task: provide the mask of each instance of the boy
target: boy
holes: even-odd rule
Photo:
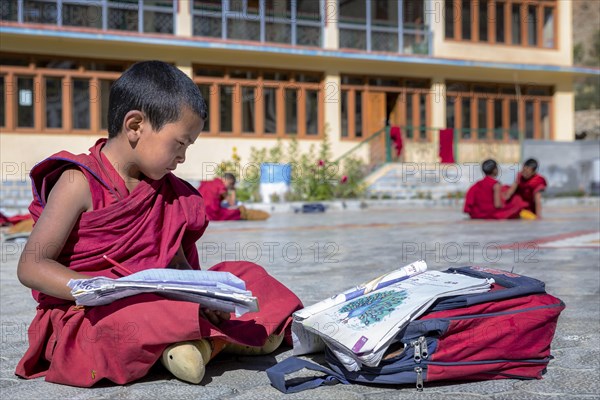
[[[257,265],[246,262],[223,262],[211,269],[231,272],[244,280],[259,302],[262,311],[236,319],[224,313],[201,309],[198,304],[166,299],[152,293],[128,297],[103,306],[77,307],[67,285],[69,280],[100,276],[118,278],[148,268],[200,269],[196,243],[208,225],[201,196],[195,189],[171,173],[184,160],[187,148],[195,141],[203,128],[207,114],[206,105],[196,85],[180,70],[163,62],[150,61],[134,64],[110,87],[108,123],[109,139],[99,139],[88,154],[76,155],[63,151],[36,165],[31,172],[34,197],[30,211],[36,223],[19,261],[17,274],[20,281],[33,290],[33,296],[39,304],[29,330],[29,348],[17,366],[16,374],[24,378],[44,377],[47,381],[89,388],[104,378],[121,385],[143,377],[162,355],[163,364],[177,377],[188,382],[199,383],[204,375],[204,365],[225,343],[232,349],[238,344],[250,346],[252,351],[267,351],[275,349],[289,323],[289,315],[302,305],[296,296]],[[116,260],[118,265],[110,264],[102,255]]]
[[[535,159],[529,159],[525,161],[522,169],[518,175],[516,180],[506,193],[504,198],[509,199],[513,196],[518,195],[527,203],[526,211],[527,210],[534,214],[534,218],[538,219],[542,217],[542,208],[541,203],[542,197],[542,193],[545,189],[547,185],[545,178],[537,173],[538,163]]]
[[[271,215],[263,210],[247,209],[243,206],[236,207],[235,189],[236,179],[234,175],[230,173],[224,173],[223,179],[216,178],[210,181],[202,181],[198,189],[199,192],[202,196],[205,203],[207,218],[211,221],[242,220],[267,220]],[[227,202],[228,207],[223,207],[223,202]]]
[[[495,179],[498,174],[498,168],[497,164],[494,160],[488,159],[482,165],[482,169],[485,176],[483,179],[475,183],[468,191],[465,199],[464,212],[470,215],[471,219],[504,219],[519,218],[520,211],[527,205],[519,196],[515,196],[509,202],[505,202],[502,196],[502,185]]]
[[[202,181],[198,189],[204,200],[206,208],[206,212],[209,220],[213,221],[236,220],[242,219],[241,210],[238,208],[227,208],[222,206],[222,201],[227,200],[230,207],[235,205],[235,189],[236,179],[234,175],[230,173],[225,173],[222,179],[218,178],[208,181]],[[233,193],[233,197],[228,195]]]

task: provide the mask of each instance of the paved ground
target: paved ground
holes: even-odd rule
[[[599,250],[600,242],[599,211],[596,205],[547,206],[545,220],[489,222],[466,220],[457,207],[415,207],[336,211],[313,215],[281,213],[264,222],[213,223],[199,244],[203,266],[210,266],[222,260],[244,259],[259,263],[298,294],[305,304],[310,304],[397,267],[424,257],[431,269],[444,269],[449,266],[476,264],[508,269],[544,280],[550,293],[560,298],[568,305],[560,319],[552,347],[553,359],[543,380],[537,381],[508,380],[442,385],[426,385],[424,392],[418,394],[412,386],[394,387],[347,385],[324,387],[294,395],[283,395],[271,387],[264,370],[275,363],[290,356],[292,351],[285,349],[273,356],[257,357],[220,357],[211,362],[202,386],[189,385],[173,379],[160,367],[156,367],[145,380],[126,386],[105,385],[94,389],[82,389],[46,383],[41,379],[26,381],[13,376],[15,365],[26,348],[26,329],[34,313],[35,304],[27,290],[18,283],[15,272],[19,249],[12,244],[3,244],[0,275],[1,293],[0,390],[2,399],[108,399],[191,398],[264,399],[269,398],[304,399],[515,399],[597,399],[600,395],[600,304],[599,299],[600,279]]]

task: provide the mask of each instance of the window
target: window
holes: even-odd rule
[[[0,124],[6,131],[42,133],[46,132],[61,133],[70,133],[74,132],[97,135],[106,135],[109,91],[111,83],[131,64],[123,61],[82,60],[54,57],[50,59],[28,55],[1,53],[0,57],[3,61],[0,66],[1,88],[9,85],[17,90],[3,91],[4,100],[0,109]]]
[[[519,86],[516,91],[514,85],[482,84],[476,83],[454,82],[448,81],[446,85],[447,127],[457,130],[462,141],[516,141],[522,138],[531,139],[550,139],[552,134],[551,120],[552,98],[553,88],[542,86]]]
[[[503,44],[543,48],[555,48],[555,24],[557,9],[557,0],[445,0],[444,10],[445,16],[445,39]]]
[[[338,0],[339,48],[355,49],[369,51],[375,51],[396,52],[410,54],[429,54],[430,40],[428,24],[426,23],[425,0],[405,1],[373,0],[366,2],[362,0]]]
[[[167,0],[26,0],[21,1],[11,0],[1,0],[0,5],[0,19],[24,23],[47,24],[62,26],[131,31],[142,33],[157,33],[174,34],[176,8],[178,2]]]
[[[365,77],[348,75],[341,75],[341,138],[351,140],[361,140],[376,132],[367,131],[366,102],[371,93],[385,93],[386,119],[390,125],[399,126],[407,139],[417,141],[428,141],[432,139],[427,128],[431,119],[429,103],[430,99],[430,85],[429,80],[412,78],[369,76]],[[384,120],[380,126],[383,128]]]
[[[207,102],[210,114],[205,127],[206,134],[215,136],[226,135],[234,136],[251,135],[258,137],[288,137],[293,135],[299,138],[321,138],[323,130],[323,108],[321,80],[322,74],[311,72],[290,72],[256,69],[245,69],[236,67],[194,66],[194,81],[200,88]]]
[[[196,0],[191,3],[193,19],[193,35],[207,37],[226,39],[276,43],[296,45],[321,47],[325,4],[325,0],[296,0],[295,2],[278,0],[231,0],[227,1],[215,0]]]

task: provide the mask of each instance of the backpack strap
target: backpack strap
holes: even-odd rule
[[[333,385],[338,383],[349,384],[348,380],[344,376],[318,364],[295,357],[290,357],[266,370],[266,372],[273,386],[283,393],[295,393],[309,389],[313,389],[322,385]],[[314,377],[300,378],[301,383],[297,384],[291,384],[285,380],[285,375],[305,369],[306,369],[325,373],[326,375],[318,377]],[[293,378],[296,382],[299,378]]]

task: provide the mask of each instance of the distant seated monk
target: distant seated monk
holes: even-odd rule
[[[270,215],[264,211],[247,209],[243,206],[236,207],[235,190],[236,179],[234,175],[230,173],[225,173],[222,179],[218,178],[208,181],[202,181],[198,189],[204,200],[206,208],[206,213],[210,221],[243,220],[266,220]],[[223,207],[222,202],[227,199],[230,207]]]
[[[524,164],[522,169],[513,185],[505,192],[505,199],[510,199],[511,197],[518,196],[526,202],[527,204],[526,210],[531,212],[533,214],[531,219],[541,218],[542,214],[542,208],[541,203],[542,197],[542,193],[545,189],[547,185],[545,178],[537,173],[538,163],[535,159],[528,159]]]
[[[495,179],[498,174],[498,168],[497,164],[494,160],[488,159],[482,165],[482,169],[485,176],[483,179],[475,183],[468,191],[465,199],[464,212],[470,215],[471,219],[511,219],[520,217],[520,213],[528,204],[517,195],[513,196],[510,201],[506,201],[502,193],[503,188],[499,181]]]

